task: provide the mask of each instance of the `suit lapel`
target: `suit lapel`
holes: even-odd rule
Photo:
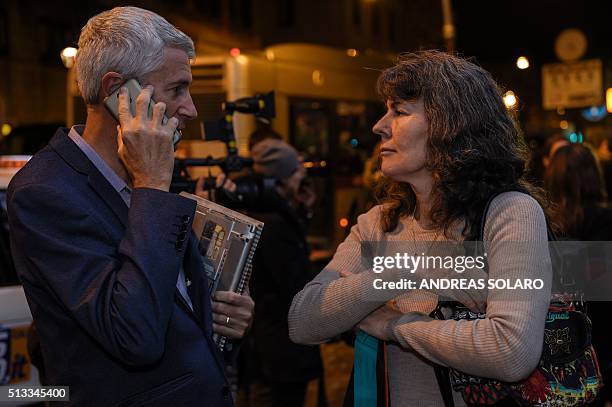
[[[94,190],[105,202],[114,213],[124,227],[127,225],[128,211],[128,207],[119,194],[96,168],[93,168],[94,171],[90,172],[88,177],[88,181],[90,185]]]
[[[119,194],[91,162],[76,144],[68,137],[66,128],[59,128],[49,145],[60,155],[65,162],[78,172],[88,176],[88,183],[112,211],[120,222],[125,227],[127,223],[128,210],[127,206]]]

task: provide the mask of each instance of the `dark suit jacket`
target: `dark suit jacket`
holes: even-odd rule
[[[8,207],[13,257],[39,334],[45,368],[45,385],[69,385],[72,404],[86,406],[131,405],[224,406],[232,404],[219,355],[212,341],[211,308],[195,239],[189,234],[196,203],[178,195],[150,189],[133,189],[129,211],[119,195],[67,135],[67,129],[59,129],[47,147],[35,156],[13,179],[8,189]],[[194,302],[195,313],[190,310],[176,289],[176,280],[182,263],[187,274],[193,274],[193,287],[199,300]]]

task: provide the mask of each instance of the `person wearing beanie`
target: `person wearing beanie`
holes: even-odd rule
[[[249,137],[249,143],[248,141],[249,150],[252,151],[255,145],[260,142],[264,140],[269,138],[281,140],[283,139],[279,133],[272,129],[271,125],[258,121],[257,120],[256,126],[257,126],[256,130],[251,133]]]
[[[322,363],[318,346],[307,346],[295,344],[289,339],[287,316],[292,299],[314,276],[310,269],[308,245],[306,241],[307,218],[304,214],[305,201],[313,202],[314,194],[303,194],[303,182],[306,174],[298,152],[283,140],[268,138],[256,143],[251,152],[253,160],[253,171],[260,176],[276,179],[276,192],[272,200],[267,199],[264,205],[258,205],[257,209],[249,211],[248,215],[264,222],[265,226],[254,258],[250,292],[256,304],[253,326],[243,350],[246,369],[247,394],[250,406],[303,406],[308,382],[322,376]]]
[[[257,173],[268,177],[272,177],[278,179],[285,179],[290,177],[300,166],[300,160],[298,152],[293,147],[282,140],[268,138],[257,143],[252,149],[251,154],[253,161],[253,170]]]

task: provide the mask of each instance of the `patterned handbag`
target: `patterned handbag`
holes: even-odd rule
[[[587,404],[595,399],[602,384],[600,371],[594,349],[591,344],[591,323],[587,316],[571,303],[556,302],[550,305],[545,325],[544,345],[539,364],[527,379],[514,383],[507,383],[469,375],[454,369],[449,369],[450,384],[455,391],[460,392],[467,405],[492,405],[508,398],[512,399],[517,406],[577,406]],[[433,314],[442,315],[442,308],[448,307],[452,309],[452,319],[482,319],[486,315],[482,313],[476,313],[457,303],[440,302]]]
[[[467,404],[473,406],[502,405],[537,406],[578,406],[588,404],[594,400],[603,384],[597,358],[591,342],[591,322],[582,309],[582,302],[578,303],[567,297],[555,296],[549,307],[545,323],[543,351],[538,365],[528,378],[514,383],[510,383],[469,375],[454,369],[435,365],[436,376],[446,407],[453,407],[452,390],[460,393]],[[433,319],[445,319],[443,309],[451,309],[451,319],[458,320],[464,319],[471,320],[485,318],[485,314],[474,312],[459,303],[441,301],[430,315]],[[485,215],[483,215],[480,230],[480,241],[484,235]],[[495,196],[487,202],[483,214],[487,213],[490,204]],[[549,240],[555,240],[554,234],[549,230]]]

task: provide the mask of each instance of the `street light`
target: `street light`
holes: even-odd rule
[[[61,51],[60,56],[63,64],[67,70],[66,81],[66,125],[69,127],[74,124],[74,101],[72,95],[77,91],[73,91],[77,88],[74,69],[72,69],[74,65],[76,55],[78,51],[75,47],[66,47]]]
[[[69,69],[70,67],[71,69],[74,64],[74,60],[77,53],[77,49],[73,47],[66,47],[61,51],[60,56],[63,63],[65,67]]]
[[[503,101],[505,105],[508,109],[514,108],[517,104],[517,100],[516,96],[513,91],[508,90],[503,96]]]
[[[526,56],[521,56],[517,59],[516,63],[517,67],[522,70],[527,69],[530,65],[529,61]]]

